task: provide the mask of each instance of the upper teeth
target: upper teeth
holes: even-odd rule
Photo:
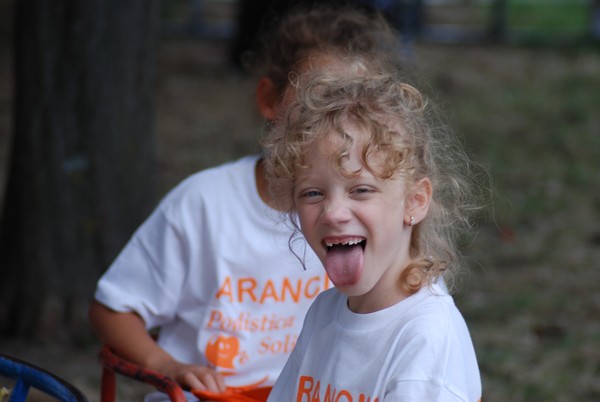
[[[327,241],[326,244],[327,247],[331,247],[335,245],[353,245],[361,243],[364,240],[360,239],[351,239],[353,240],[337,241]]]

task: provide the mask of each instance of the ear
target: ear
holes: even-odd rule
[[[432,188],[432,184],[429,178],[423,178],[414,186],[406,201],[406,207],[404,220],[406,224],[411,224],[411,216],[413,219],[413,225],[421,221],[426,217],[431,201],[433,189]]]
[[[275,120],[276,114],[276,105],[277,105],[279,96],[277,92],[274,84],[271,79],[267,77],[263,77],[258,82],[256,90],[256,102],[260,113],[266,120],[271,121]]]

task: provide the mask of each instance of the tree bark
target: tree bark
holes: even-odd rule
[[[491,8],[490,23],[488,30],[488,40],[494,43],[502,43],[506,41],[507,37],[507,18],[508,4],[507,0],[493,0]]]
[[[97,280],[154,204],[153,171],[153,136],[155,56],[159,26],[159,0],[52,0],[20,0],[16,2],[14,129],[5,201],[0,229],[0,335],[7,336],[80,339],[88,334],[86,312]]]
[[[589,31],[592,41],[600,42],[600,0],[590,0],[590,7],[589,5],[590,10],[589,15],[590,15],[589,24]]]

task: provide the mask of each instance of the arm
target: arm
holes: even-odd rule
[[[114,311],[94,300],[89,311],[89,320],[94,331],[100,340],[124,358],[142,366],[151,369],[174,379],[181,385],[186,388],[206,390],[213,392],[225,392],[226,388],[222,376],[215,371],[207,367],[185,364],[176,360],[163,349],[158,344],[146,330],[144,322],[141,317],[134,313],[123,313]]]

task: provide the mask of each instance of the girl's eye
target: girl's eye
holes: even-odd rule
[[[309,185],[311,184],[304,183],[297,187],[294,197],[296,203],[301,204],[312,204],[320,202],[324,197],[324,193],[317,187]]]
[[[309,198],[318,197],[322,195],[320,191],[316,190],[307,190],[309,191],[302,192],[300,195],[301,198]]]
[[[320,191],[316,189],[306,189],[298,192],[296,196],[297,199],[302,201],[303,202],[315,202],[321,199],[323,195],[324,194]]]
[[[362,194],[372,193],[374,191],[373,189],[369,187],[362,186],[354,189],[353,190],[354,193],[357,194],[361,195]]]

